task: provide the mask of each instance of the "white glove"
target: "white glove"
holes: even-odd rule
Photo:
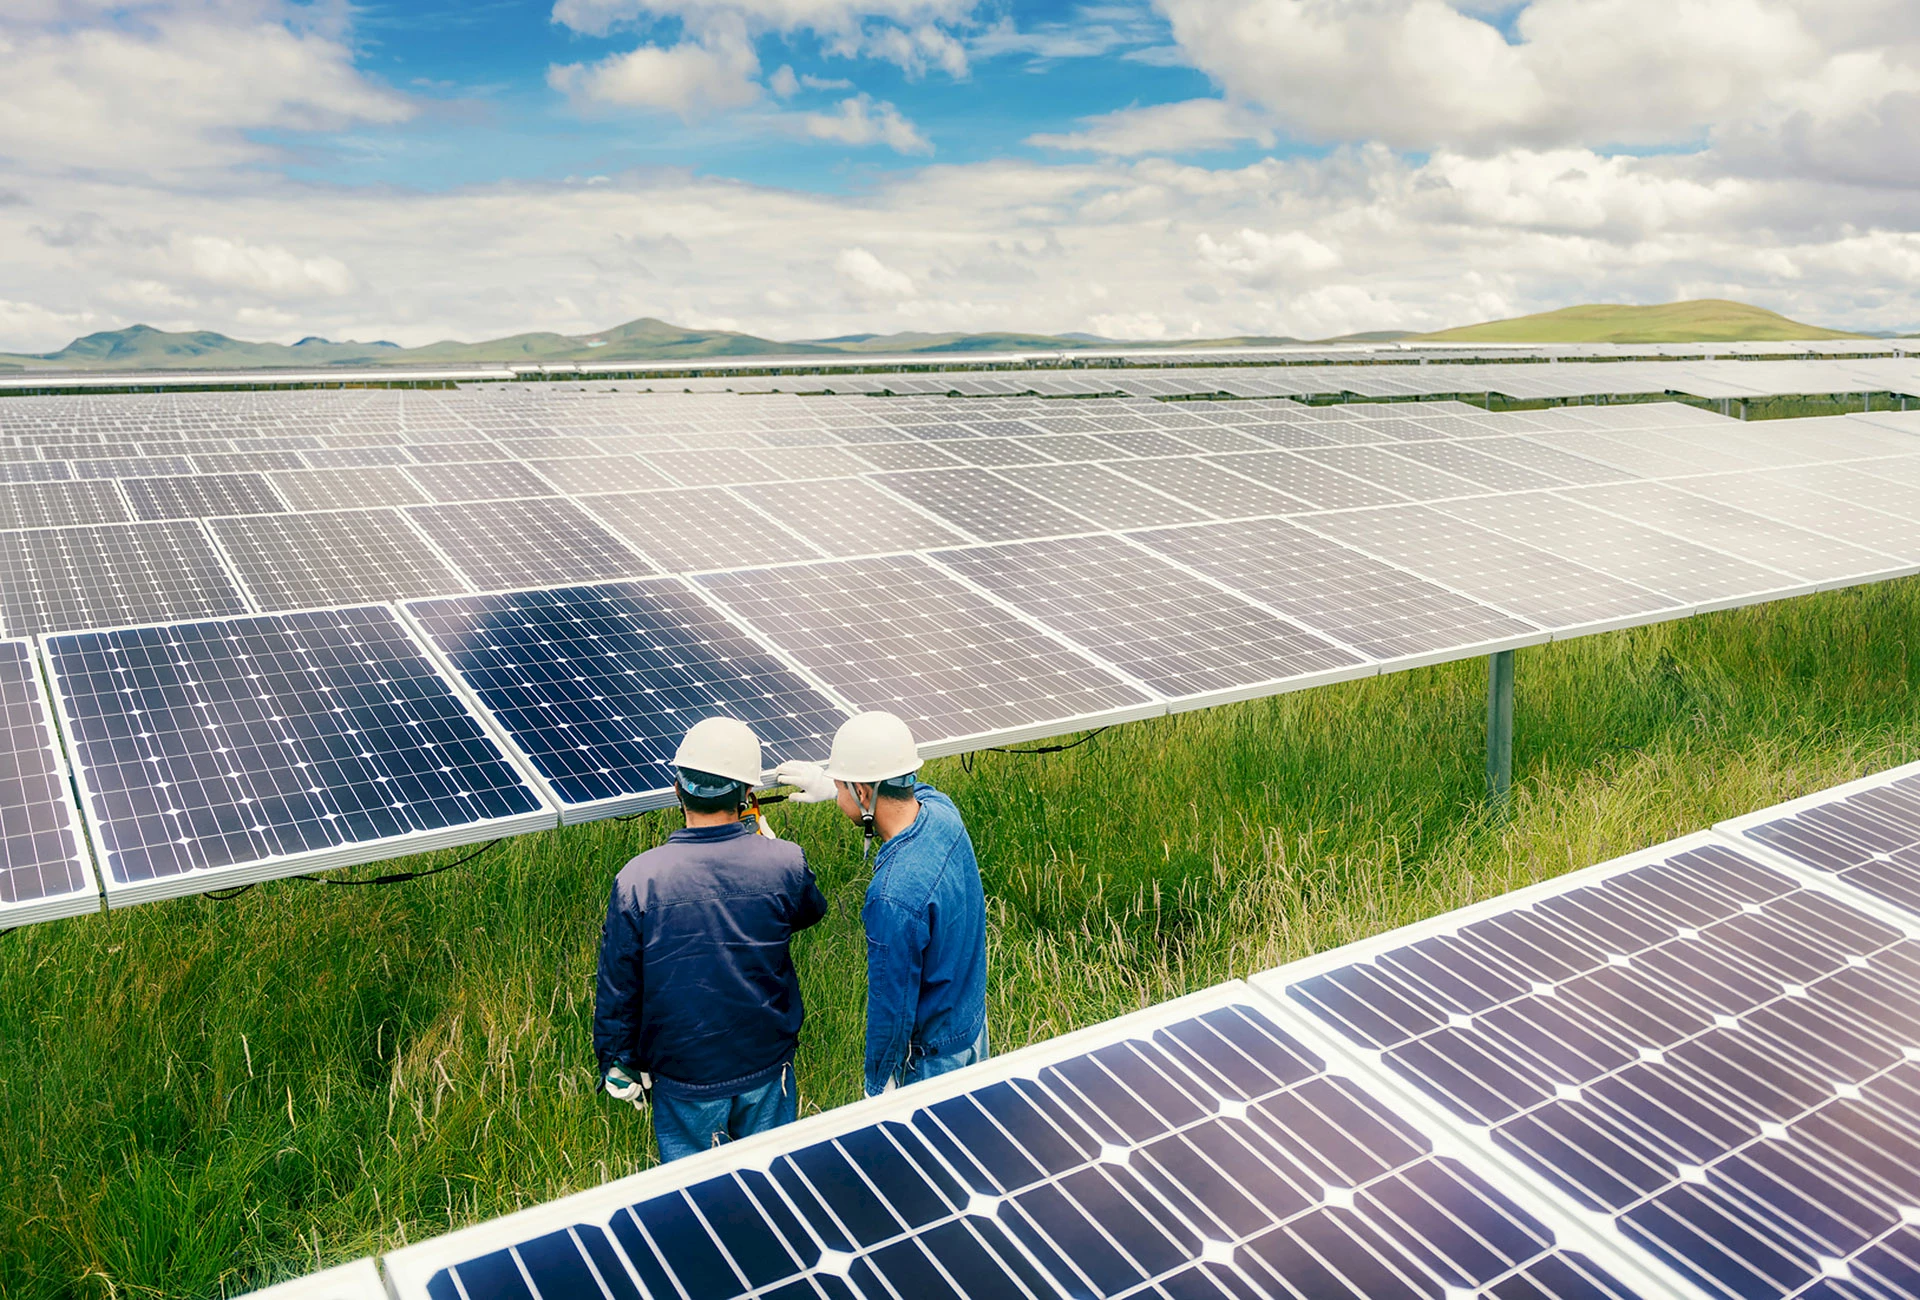
[[[821,765],[807,762],[792,761],[781,764],[775,771],[776,784],[795,787],[799,792],[789,797],[796,803],[816,803],[837,799],[837,789],[834,781],[829,778]]]
[[[636,1110],[644,1110],[648,1103],[648,1091],[651,1085],[651,1078],[643,1072],[636,1078],[628,1073],[622,1066],[616,1065],[606,1072],[603,1082],[607,1093],[616,1100],[630,1102]]]

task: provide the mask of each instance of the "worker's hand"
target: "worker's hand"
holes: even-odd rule
[[[630,1102],[636,1110],[644,1110],[648,1103],[648,1091],[651,1085],[650,1077],[643,1072],[636,1078],[620,1065],[616,1065],[606,1072],[603,1081],[607,1093],[616,1100]]]
[[[777,784],[795,787],[799,792],[791,796],[792,801],[798,803],[813,803],[830,801],[837,798],[836,785],[821,765],[807,762],[791,761],[778,766],[774,775]]]

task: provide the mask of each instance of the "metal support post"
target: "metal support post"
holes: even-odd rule
[[[1507,802],[1511,788],[1515,652],[1508,650],[1490,655],[1487,725],[1487,782],[1489,800],[1501,806]]]

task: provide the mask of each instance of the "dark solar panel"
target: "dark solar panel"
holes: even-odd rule
[[[747,723],[761,739],[769,769],[788,759],[821,760],[846,713],[676,578],[662,578],[603,586],[414,602],[407,609],[563,802],[571,820],[672,803],[670,758],[686,730],[702,718],[725,714]]]
[[[0,928],[97,911],[99,903],[98,886],[86,854],[66,772],[30,642],[18,640],[0,642],[0,814]]]
[[[1009,602],[1163,696],[1171,699],[1245,694],[1289,679],[1356,668],[1365,662],[1359,657],[1113,536],[1003,544],[934,554],[933,558]]]
[[[1920,1200],[1920,948],[1908,934],[1703,834],[1396,936],[1271,979],[1342,1038],[1372,1054],[1413,1093],[1454,1117],[1490,1151],[1525,1167],[1708,1294],[1732,1299],[1912,1295]]]
[[[647,574],[652,568],[572,501],[556,498],[410,507],[405,513],[457,565],[476,589],[489,590],[598,581]]]
[[[1920,765],[1912,765],[1726,823],[1722,829],[1778,853],[1800,866],[1839,880],[1920,918]]]
[[[288,610],[445,594],[466,590],[465,584],[397,510],[379,509],[293,515],[286,514],[210,520],[208,525],[259,610]]]
[[[281,511],[286,508],[263,474],[252,473],[120,480],[137,519],[150,520],[256,514]]]
[[[269,476],[280,494],[294,511],[325,511],[423,503],[428,500],[426,493],[397,468],[384,466],[350,467],[281,472]]]
[[[857,709],[885,709],[906,718],[923,748],[987,733],[1056,734],[1082,724],[1159,711],[1150,697],[917,557],[901,556],[706,575],[697,580],[795,662]]]
[[[654,1170],[521,1217],[387,1255],[388,1277],[401,1300],[573,1300],[577,1297],[814,1300],[1133,1298],[1140,1300],[1412,1299],[1625,1300],[1635,1294],[1569,1240],[1579,1236],[1451,1153],[1286,1033],[1244,986],[1230,985],[1052,1042],[813,1127],[802,1144]]]
[[[550,826],[554,817],[388,608],[375,606],[62,635],[46,640],[48,660],[94,843],[101,856],[109,904],[181,895],[241,882],[345,865]]]
[[[247,610],[245,601],[198,521],[172,521],[0,533],[0,612],[10,635],[32,635],[47,632],[239,613]]]
[[[125,521],[130,516],[112,480],[66,480],[0,483],[0,527],[9,529],[65,526]]]

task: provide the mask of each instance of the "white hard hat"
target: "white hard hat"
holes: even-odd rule
[[[755,733],[744,723],[732,718],[717,716],[701,720],[686,732],[673,758],[673,767],[730,779],[751,787],[759,784],[762,777],[761,744]]]
[[[828,776],[837,781],[858,784],[873,784],[914,773],[922,764],[908,725],[894,714],[880,711],[858,713],[839,728],[833,740],[826,770]]]

